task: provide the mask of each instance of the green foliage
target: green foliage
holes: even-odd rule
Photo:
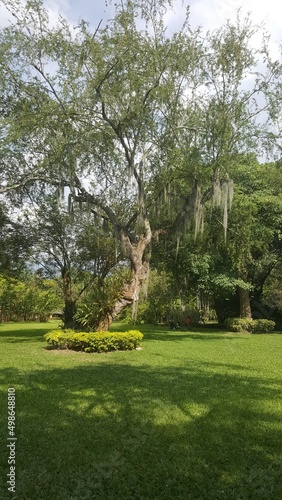
[[[186,327],[186,320],[187,316],[190,316],[191,321],[191,325],[194,326],[199,324],[201,319],[201,312],[198,310],[194,308],[188,308],[184,311],[179,308],[176,307],[171,310],[171,316],[173,319],[175,324],[179,324],[181,328]]]
[[[81,210],[77,210],[73,213],[68,213],[73,209],[67,205],[72,201],[68,198],[68,204],[63,202],[63,191],[62,187],[59,192],[42,196],[41,192],[32,194],[38,210],[34,221],[34,205],[25,210],[25,226],[33,242],[33,250],[32,261],[39,265],[39,272],[45,276],[55,278],[59,284],[64,302],[64,325],[66,329],[76,322],[73,317],[79,297],[94,283],[96,285],[98,274],[101,279],[108,274],[112,267],[116,265],[119,257],[115,252],[115,243],[110,232],[102,227],[102,221],[94,217],[90,220],[89,216]]]
[[[275,327],[275,322],[271,320],[263,319],[257,319],[253,321],[254,322],[250,325],[250,329],[251,333],[269,333],[273,331]]]
[[[251,290],[252,287],[251,284],[245,282],[239,278],[235,278],[226,274],[219,274],[211,278],[210,286],[213,287],[213,291],[214,295],[218,295],[219,296],[223,294],[225,296],[230,294],[234,294],[238,286],[239,287],[245,290]]]
[[[250,325],[251,325],[253,321],[252,319],[244,318],[229,318],[225,320],[225,325],[227,329],[233,332],[241,332],[250,331]]]
[[[136,330],[131,330],[127,332],[97,332],[93,333],[80,332],[76,332],[72,330],[55,330],[44,335],[45,340],[52,346],[59,349],[68,349],[89,352],[106,352],[120,350],[129,350],[136,349],[143,338],[143,334]]]
[[[263,319],[259,319],[255,320],[246,318],[229,318],[225,321],[225,325],[227,329],[233,332],[239,332],[262,333],[269,333],[273,331],[275,327],[275,322],[271,320]]]
[[[11,278],[6,278],[0,275],[0,320],[3,321],[46,321],[54,309],[60,308],[62,304],[59,294],[57,293],[56,286],[53,280],[36,279],[29,277],[24,280],[18,280]]]
[[[78,325],[78,327],[87,331],[92,331],[96,329],[102,319],[111,316],[117,299],[119,298],[124,284],[124,281],[129,279],[131,273],[126,270],[119,270],[103,280],[99,279],[95,280],[92,287],[86,291],[78,302],[77,311],[75,315],[75,320]]]
[[[171,277],[169,274],[162,271],[158,272],[154,270],[150,272],[148,287],[148,294],[138,306],[138,311],[137,320],[142,322],[155,324],[159,323],[166,322],[170,311],[171,305],[172,288]]]
[[[31,243],[26,231],[26,228],[23,226],[15,213],[11,217],[14,207],[9,206],[9,210],[2,204],[0,204],[0,271],[7,276],[15,276],[26,269],[27,259],[29,258],[31,249]]]
[[[196,308],[196,304],[186,296],[183,300],[179,298],[179,290],[174,288],[173,279],[171,273],[163,271],[159,272],[155,269],[150,272],[148,283],[148,289],[145,294],[140,294],[140,300],[138,304],[138,308],[136,322],[138,324],[168,324],[168,318],[172,316],[175,322],[178,322],[181,326],[185,326],[185,319],[189,314],[193,324],[198,324],[200,320],[200,313]],[[123,314],[121,318],[125,323],[132,323],[132,314],[129,308]]]

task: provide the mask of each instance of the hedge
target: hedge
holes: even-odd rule
[[[245,318],[229,318],[225,321],[225,325],[227,329],[233,332],[239,332],[262,333],[269,333],[273,331],[275,327],[275,322],[271,320],[263,319],[257,319],[257,320]]]
[[[132,350],[137,348],[143,338],[143,334],[136,330],[132,330],[125,332],[103,332],[105,331],[97,332],[76,332],[72,330],[57,330],[46,333],[44,337],[48,344],[57,349],[67,349],[88,352],[104,352],[120,350]]]

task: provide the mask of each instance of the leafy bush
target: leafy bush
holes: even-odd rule
[[[246,318],[229,318],[225,321],[225,325],[227,329],[233,332],[240,332],[263,333],[268,333],[274,330],[275,322],[270,320],[264,319],[259,319],[255,320]]]
[[[0,321],[47,321],[50,315],[52,310],[61,307],[61,301],[57,294],[56,285],[53,280],[42,279],[28,276],[23,281],[9,277],[0,276]]]
[[[136,349],[143,337],[142,333],[136,330],[131,330],[127,332],[93,332],[89,333],[85,332],[76,332],[72,330],[56,330],[43,335],[48,344],[58,349],[68,349],[89,352],[105,352],[119,350],[129,350]]]
[[[254,320],[246,318],[229,318],[225,320],[225,325],[227,329],[233,332],[243,332],[250,331],[251,325],[252,324]]]
[[[256,321],[255,319],[251,325],[250,331],[253,333],[269,333],[273,331],[275,327],[275,322],[271,320],[263,319],[257,319]]]

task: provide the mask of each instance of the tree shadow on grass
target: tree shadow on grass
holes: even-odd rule
[[[210,342],[211,341],[226,339],[229,340],[245,339],[248,338],[249,334],[230,334],[226,332],[223,332],[220,334],[214,332],[203,332],[205,333],[189,330],[191,331],[172,331],[168,330],[167,332],[161,331],[157,331],[153,330],[151,331],[144,331],[144,339],[147,340],[170,341],[177,341],[198,340]],[[142,334],[143,332],[141,328]]]
[[[46,323],[46,328],[28,328],[28,324],[25,324],[25,327],[20,329],[17,328],[13,330],[9,330],[5,328],[4,332],[0,330],[0,339],[6,342],[12,343],[25,342],[31,342],[44,341],[43,335],[48,332],[52,330],[52,324],[51,326]]]
[[[16,498],[23,500],[87,500],[97,499],[169,500],[173,499],[198,500],[281,500],[281,419],[276,407],[270,402],[278,402],[281,397],[281,385],[277,379],[271,380],[234,373],[234,366],[226,365],[224,374],[208,362],[187,367],[153,368],[149,366],[134,366],[115,363],[113,359],[108,364],[86,356],[84,365],[69,368],[36,370],[25,374],[16,369],[4,369],[0,371],[1,397],[4,402],[7,397],[7,387],[16,387],[17,483]],[[5,442],[6,416],[2,411],[1,440]],[[1,477],[6,477],[5,459]],[[0,491],[0,497],[5,499],[5,490]]]
[[[22,332],[19,332],[18,330],[7,332],[3,335],[0,334],[0,338],[6,342],[10,343],[29,342],[33,342],[44,341],[43,335],[51,330],[50,329],[50,328],[45,331],[41,329],[39,330],[32,330],[27,334],[26,330]]]

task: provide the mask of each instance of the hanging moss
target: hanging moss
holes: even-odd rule
[[[227,235],[228,221],[228,210],[230,210],[232,206],[234,191],[234,184],[232,180],[228,178],[220,182],[218,175],[213,183],[213,206],[220,207],[221,205],[223,212],[223,220],[224,236],[226,240]]]
[[[115,238],[115,261],[116,265],[118,261],[118,255],[120,246],[119,235],[117,228],[116,227],[114,232]]]
[[[138,309],[138,305],[139,297],[137,293],[138,292],[134,292],[132,306],[132,317],[133,321],[136,321],[137,319]]]
[[[166,204],[168,200],[168,196],[167,187],[165,186],[163,191],[164,203]]]
[[[230,179],[228,182],[229,184],[229,209],[231,209],[233,201],[234,193],[234,184],[233,180]]]
[[[176,240],[176,258],[177,256],[179,251],[180,243],[180,236],[178,233]]]
[[[56,190],[56,195],[57,205],[59,208],[63,199],[64,201],[65,193],[65,187],[63,183],[61,182],[58,186]]]
[[[142,286],[142,294],[145,300],[148,296],[148,291],[150,276],[150,267],[148,263],[148,269],[146,277],[147,278],[143,281]]]
[[[91,214],[91,203],[90,198],[91,197],[87,196],[86,206],[87,210],[87,217],[89,218]]]
[[[221,184],[219,178],[217,177],[214,182],[213,185],[213,205],[217,207],[219,207],[221,204]]]
[[[72,205],[73,205],[72,200],[72,196],[70,193],[68,196],[68,213],[70,216]]]
[[[195,201],[194,208],[195,229],[195,240],[199,233],[202,225],[203,217],[203,206],[202,201],[201,190],[199,186],[197,186],[196,191]]]
[[[202,206],[202,215],[201,226],[200,231],[201,235],[203,235],[204,229],[204,223],[205,219],[204,214],[205,208],[206,207]]]
[[[222,185],[222,197],[223,217],[223,222],[224,234],[225,240],[227,235],[228,217],[228,192],[229,194],[228,182],[224,181]]]
[[[63,200],[64,198],[65,191],[65,187],[63,183],[61,183],[59,187],[59,194],[61,199]]]
[[[74,206],[72,202],[69,215],[70,217],[70,222],[73,223],[74,221]]]
[[[105,218],[103,218],[102,223],[102,228],[105,233],[107,233],[109,229],[108,220]]]

